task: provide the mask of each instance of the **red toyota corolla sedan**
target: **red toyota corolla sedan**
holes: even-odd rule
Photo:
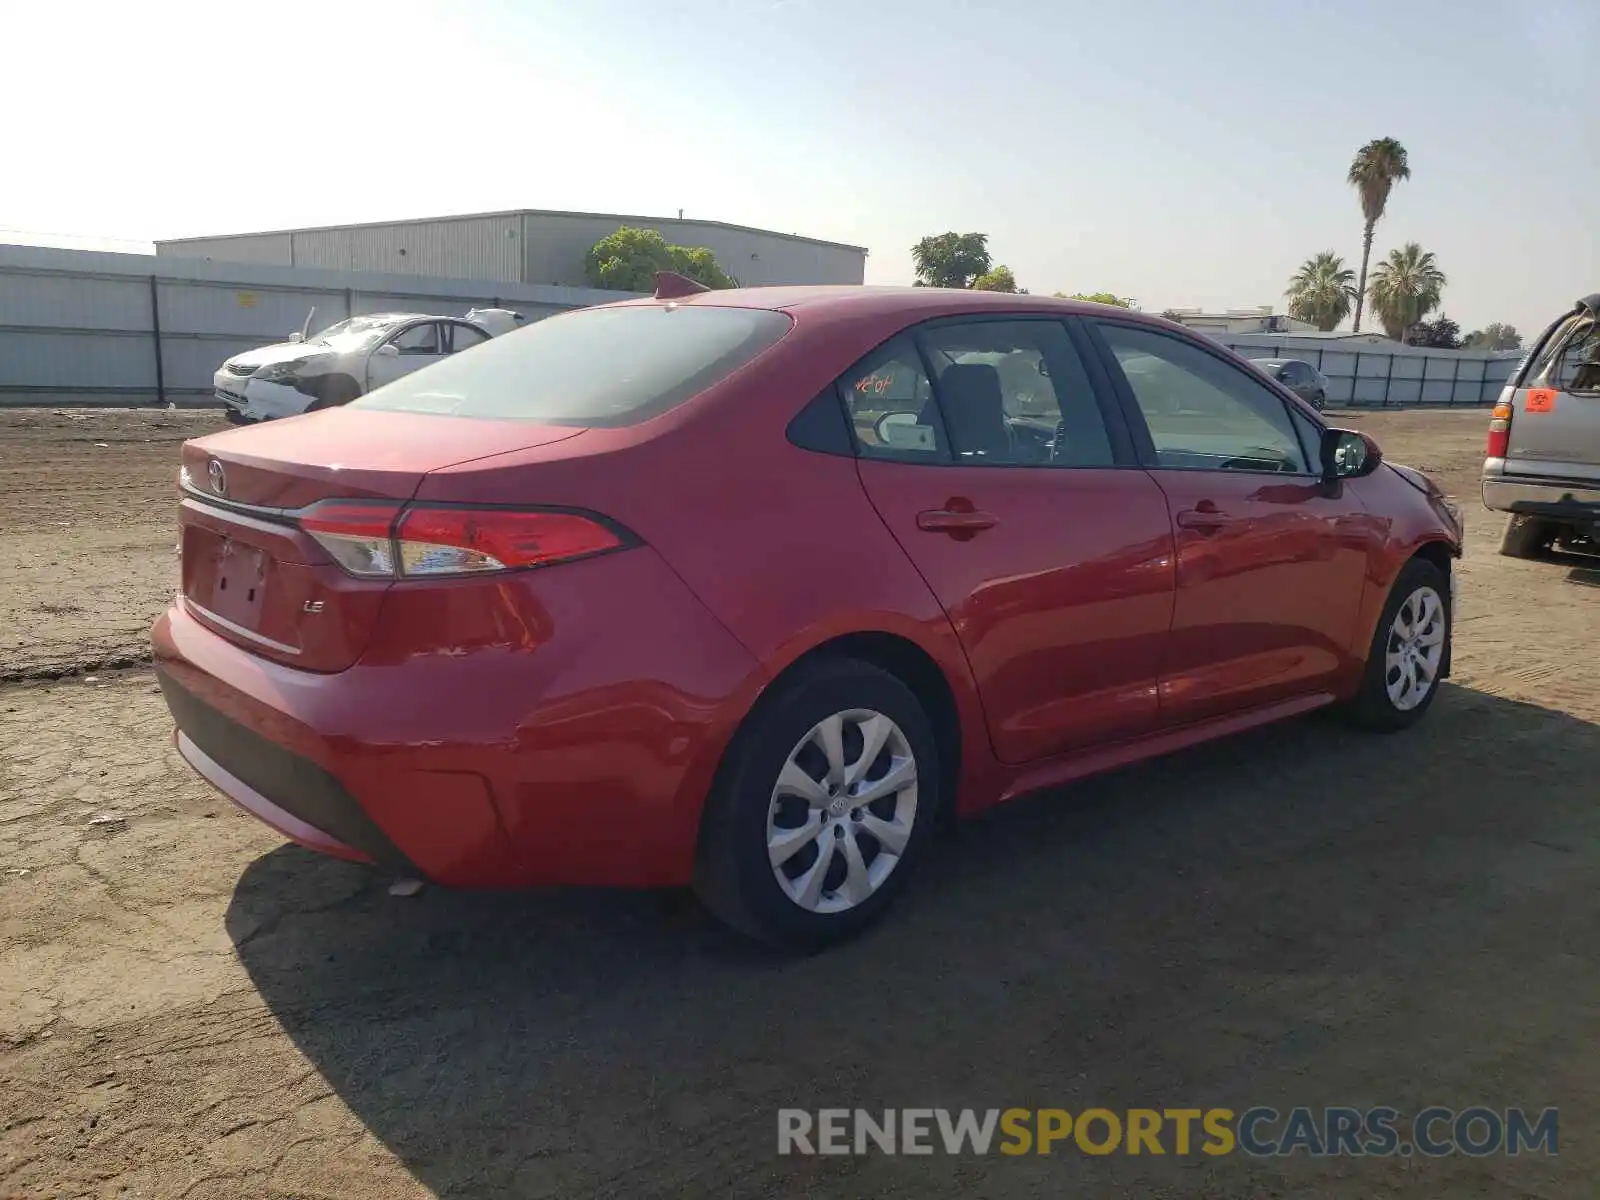
[[[669,276],[659,296],[550,318],[392,383],[345,407],[190,441],[182,450],[182,590],[152,632],[161,680],[185,760],[238,804],[303,846],[451,886],[694,884],[713,912],[748,933],[813,946],[852,933],[877,916],[907,881],[941,813],[965,814],[1028,791],[1333,703],[1377,730],[1417,721],[1450,669],[1452,562],[1462,552],[1459,515],[1424,475],[1386,462],[1363,434],[1326,428],[1318,414],[1212,341],[1139,313],[1037,297],[911,288],[785,288],[697,293]]]

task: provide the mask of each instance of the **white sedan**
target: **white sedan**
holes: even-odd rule
[[[312,410],[341,405],[399,377],[480,344],[521,324],[522,315],[504,309],[474,309],[463,318],[410,313],[379,313],[348,318],[310,337],[296,335],[294,339],[242,353],[227,360],[214,376],[215,397],[227,406],[229,421],[244,423],[295,415]]]

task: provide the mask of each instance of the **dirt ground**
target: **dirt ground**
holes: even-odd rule
[[[1419,411],[1350,415],[1397,459],[1430,470],[1468,511],[1454,678],[1416,731],[1380,739],[1315,716],[1029,799],[945,837],[891,919],[856,943],[813,959],[774,958],[719,932],[684,895],[558,892],[389,898],[384,877],[292,848],[211,792],[178,761],[143,648],[148,623],[174,585],[174,453],[181,438],[220,424],[213,413],[0,412],[0,1197],[821,1196],[1592,1197],[1600,1166],[1600,672],[1594,668],[1600,573],[1577,562],[1518,563],[1495,556],[1499,521],[1476,504],[1475,476],[1486,415]],[[1428,1104],[1561,1109],[1558,1157],[1331,1159],[1009,1157],[778,1159],[778,1107],[1274,1107],[1388,1104],[1410,1113]]]

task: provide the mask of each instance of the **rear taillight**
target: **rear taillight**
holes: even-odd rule
[[[551,510],[519,510],[420,505],[406,508],[393,504],[334,500],[320,502],[301,514],[299,524],[350,574],[372,578],[460,576],[543,566],[615,550],[627,544],[623,535],[600,519],[581,513]]]
[[[1502,402],[1496,404],[1492,410],[1486,446],[1486,456],[1492,458],[1505,458],[1508,452],[1509,432],[1513,408],[1510,403]]]
[[[401,506],[392,503],[331,500],[317,503],[300,515],[299,523],[348,573],[361,577],[392,577],[395,573],[396,558],[392,536],[392,531]]]
[[[547,565],[619,548],[624,542],[615,531],[589,516],[568,512],[429,507],[408,508],[395,534],[404,576],[466,574]]]

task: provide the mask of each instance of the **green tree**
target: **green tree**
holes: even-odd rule
[[[971,284],[972,290],[979,290],[1005,293],[1022,294],[1023,290],[1018,287],[1011,269],[1004,265],[999,265],[978,276]]]
[[[1360,332],[1364,298],[1367,294],[1368,270],[1375,225],[1385,212],[1388,198],[1394,184],[1409,178],[1411,174],[1406,149],[1394,138],[1379,138],[1369,142],[1358,151],[1348,171],[1347,181],[1358,190],[1364,219],[1363,247],[1360,274],[1355,301],[1354,332]]]
[[[1289,300],[1288,310],[1290,317],[1313,324],[1322,332],[1330,332],[1347,317],[1356,298],[1356,289],[1353,285],[1354,272],[1346,267],[1342,258],[1330,250],[1322,252],[1305,261],[1292,278],[1285,294]]]
[[[727,289],[737,287],[737,281],[720,268],[716,262],[712,251],[704,247],[687,247],[671,244],[668,248],[672,264],[671,269],[698,281],[713,289]],[[652,279],[651,288],[655,285]]]
[[[1455,349],[1463,348],[1459,324],[1443,313],[1431,321],[1417,321],[1406,334],[1405,340],[1408,345],[1434,348]]]
[[[1418,243],[1411,242],[1394,251],[1374,270],[1369,293],[1372,306],[1390,338],[1399,341],[1411,327],[1439,306],[1441,293],[1448,280],[1438,266],[1432,252],[1425,252]]]
[[[1521,348],[1523,339],[1514,326],[1493,321],[1480,330],[1475,331],[1468,335],[1463,345],[1467,348],[1497,350],[1513,350]]]
[[[1062,292],[1053,293],[1058,298],[1066,298],[1109,305],[1126,309],[1134,308],[1132,301],[1128,299],[1119,297],[1109,292],[1085,293],[1078,293],[1070,294]]]
[[[922,238],[912,249],[917,286],[967,289],[975,280],[991,271],[992,259],[987,247],[987,234],[947,232]]]
[[[656,271],[676,271],[713,288],[737,287],[736,281],[719,267],[710,249],[670,245],[659,231],[623,226],[596,243],[585,256],[586,277],[593,287],[635,292],[654,292]]]

